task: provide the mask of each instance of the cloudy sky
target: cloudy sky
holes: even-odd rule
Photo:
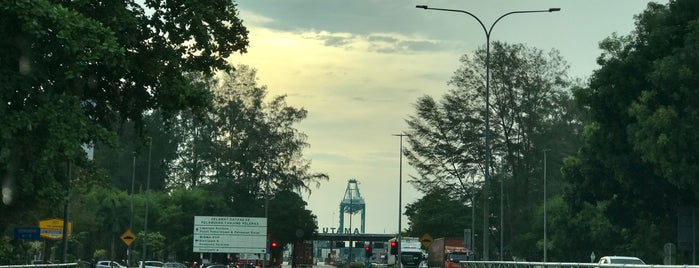
[[[423,95],[440,96],[448,89],[447,82],[459,65],[458,57],[485,45],[485,33],[476,20],[463,13],[416,9],[415,5],[466,10],[478,16],[488,28],[500,15],[517,10],[536,10],[560,7],[560,12],[510,15],[498,22],[491,35],[491,41],[521,43],[547,51],[557,48],[570,66],[569,76],[587,78],[597,66],[595,61],[600,52],[597,43],[614,33],[627,36],[634,28],[634,16],[646,8],[647,1],[639,0],[420,0],[237,0],[240,15],[249,31],[250,45],[248,53],[233,57],[234,64],[246,64],[258,70],[259,84],[268,86],[269,96],[287,95],[289,105],[308,109],[308,118],[295,127],[308,135],[311,147],[305,151],[305,156],[312,161],[312,171],[327,173],[331,179],[305,198],[316,216],[320,228],[336,228],[339,224],[339,207],[349,179],[358,179],[360,192],[366,203],[366,233],[394,233],[398,231],[400,139],[392,135],[407,130],[405,119],[414,113],[414,102]],[[402,206],[421,198],[421,193],[406,181],[417,173],[403,160]],[[358,214],[352,218],[353,228],[357,228],[360,222]],[[407,228],[407,219],[403,217],[401,229]],[[345,228],[350,220],[345,216]]]

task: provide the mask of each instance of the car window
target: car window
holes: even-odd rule
[[[618,259],[614,260],[614,263],[623,264],[645,264],[639,259],[632,259],[628,258],[630,259]]]

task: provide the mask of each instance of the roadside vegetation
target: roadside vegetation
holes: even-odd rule
[[[248,32],[237,15],[236,3],[226,0],[196,1],[145,1],[144,6],[132,1],[0,1],[0,144],[0,175],[3,203],[0,207],[0,263],[28,263],[40,251],[45,259],[62,260],[62,241],[46,240],[42,243],[13,240],[14,227],[36,226],[40,220],[59,218],[67,208],[74,227],[68,245],[66,260],[126,259],[126,247],[118,237],[129,228],[136,234],[132,259],[197,260],[199,254],[191,252],[194,215],[262,217],[269,200],[269,228],[273,239],[282,245],[311,238],[318,228],[302,197],[330,178],[326,174],[309,172],[311,163],[301,152],[310,145],[295,125],[306,118],[306,110],[288,105],[284,96],[267,96],[266,86],[258,84],[254,67],[231,64],[228,56],[248,50]],[[414,113],[406,116],[408,126],[405,156],[418,173],[409,180],[425,196],[405,207],[409,222],[403,236],[462,237],[466,228],[476,233],[473,249],[477,258],[541,261],[543,256],[544,215],[546,211],[548,261],[588,262],[591,255],[632,255],[654,264],[663,264],[665,243],[676,245],[675,264],[691,263],[693,226],[686,224],[696,212],[699,199],[699,90],[699,7],[694,0],[672,0],[666,5],[652,3],[635,18],[636,30],[628,36],[613,35],[600,42],[599,68],[586,79],[568,77],[568,65],[556,50],[544,51],[521,44],[492,43],[490,92],[490,178],[484,181],[485,143],[485,49],[461,56],[461,66],[454,74],[444,96],[417,98]],[[141,256],[142,241],[148,241],[147,256]],[[281,251],[272,257],[281,261]],[[144,232],[148,213],[148,235]]]
[[[636,30],[629,36],[612,35],[599,43],[603,53],[596,59],[600,66],[588,79],[580,81],[567,77],[567,63],[553,51],[548,53],[521,45],[494,43],[491,47],[491,179],[484,182],[484,123],[485,53],[484,49],[462,56],[462,66],[450,80],[451,89],[439,99],[427,96],[416,101],[414,114],[410,116],[406,156],[419,173],[410,181],[425,194],[423,198],[407,206],[409,225],[405,235],[419,237],[428,232],[433,237],[463,237],[464,229],[474,229],[476,236],[474,247],[479,260],[487,250],[490,259],[542,261],[543,255],[544,213],[543,200],[547,200],[548,261],[571,262],[589,262],[591,254],[639,256],[648,263],[661,264],[666,256],[663,249],[666,243],[673,243],[678,249],[672,257],[679,265],[692,263],[692,214],[696,211],[699,194],[696,177],[699,164],[698,158],[697,113],[699,60],[697,50],[699,9],[695,1],[677,0],[665,5],[649,3],[647,9],[636,17]],[[544,196],[544,176],[548,193]]]

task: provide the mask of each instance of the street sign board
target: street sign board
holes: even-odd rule
[[[137,237],[130,229],[127,229],[120,237],[121,240],[128,246],[130,246],[132,243]]]
[[[37,227],[16,227],[14,230],[14,239],[19,240],[26,240],[35,241],[40,240],[40,231],[41,229]]]
[[[195,216],[194,220],[193,243],[193,252],[212,253],[266,253],[267,218],[243,217],[198,216]]]
[[[49,219],[47,220],[43,220],[39,222],[40,234],[41,237],[51,239],[63,239],[63,233],[64,221],[61,219]],[[70,236],[72,231],[72,222],[69,221],[68,226],[68,236]]]

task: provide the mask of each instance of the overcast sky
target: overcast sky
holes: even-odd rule
[[[246,64],[258,70],[259,85],[268,85],[269,96],[287,95],[288,105],[308,109],[308,118],[295,127],[309,136],[310,148],[303,153],[312,163],[312,171],[328,173],[330,180],[304,197],[318,220],[320,231],[324,228],[337,228],[339,224],[339,207],[349,179],[358,179],[360,192],[366,203],[366,233],[394,233],[398,231],[400,139],[392,135],[407,130],[406,118],[413,114],[415,101],[424,94],[439,97],[448,89],[447,82],[459,65],[458,59],[463,54],[472,52],[485,44],[485,33],[476,20],[463,13],[416,9],[415,5],[466,10],[478,16],[488,28],[500,15],[517,10],[536,10],[560,7],[560,12],[510,15],[498,22],[491,35],[491,41],[521,43],[547,51],[557,48],[570,66],[570,77],[587,78],[597,66],[596,58],[600,53],[597,43],[614,33],[627,36],[634,28],[634,16],[644,10],[648,2],[641,0],[427,0],[421,1],[407,0],[237,0],[240,16],[249,30],[250,46],[246,54],[233,57],[234,64]],[[416,173],[403,158],[403,207],[421,197],[421,193],[406,181]],[[359,214],[352,217],[353,229],[360,225]],[[407,229],[407,218],[403,217],[401,229]],[[345,228],[350,224],[346,215]]]

